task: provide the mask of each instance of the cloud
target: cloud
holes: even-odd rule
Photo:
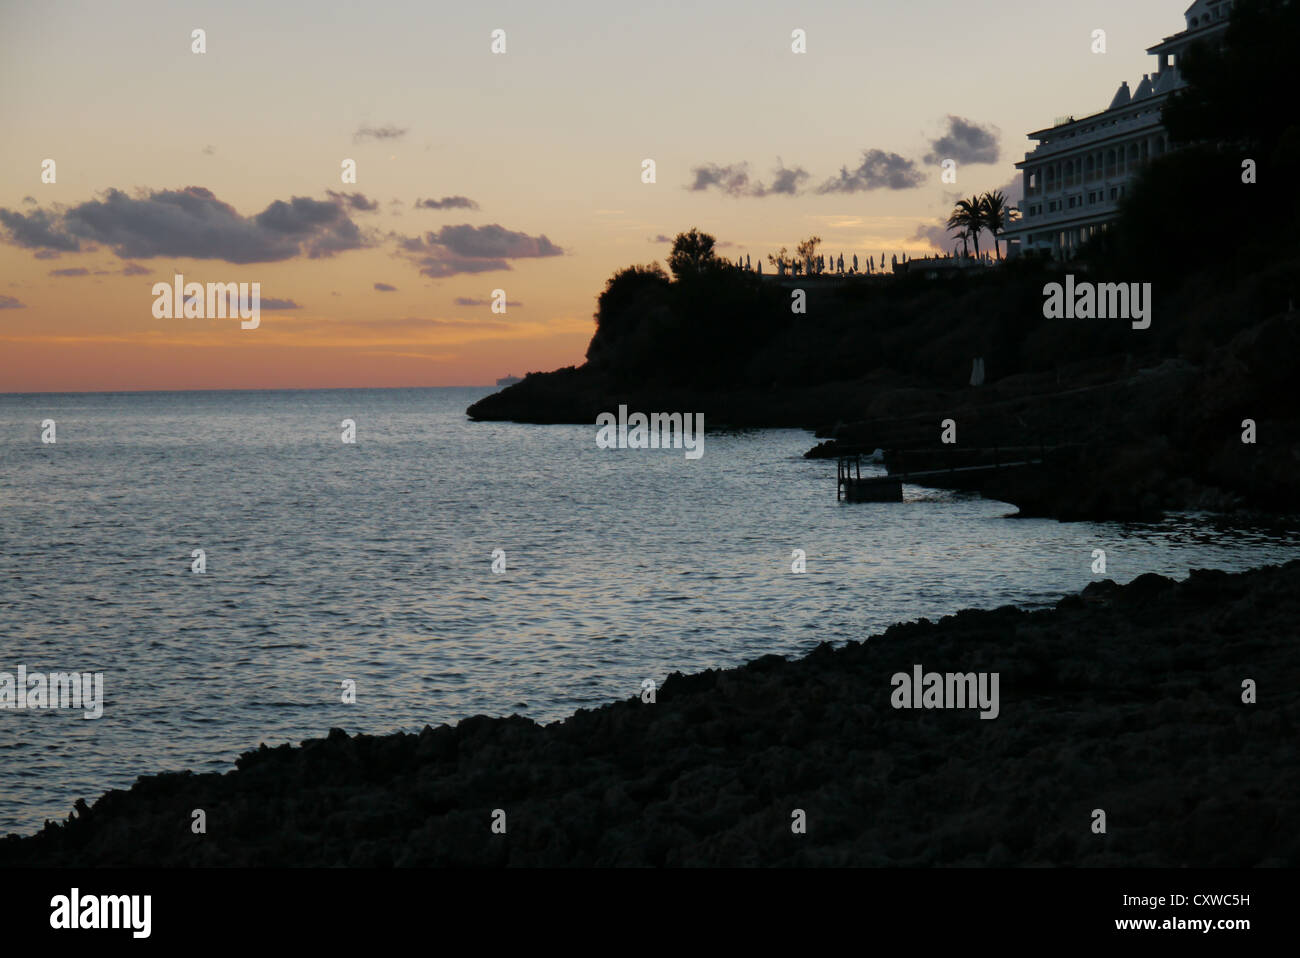
[[[127,263],[121,270],[122,275],[130,276],[147,274],[151,272],[148,268],[134,263]]]
[[[38,260],[59,258],[62,254],[60,251],[51,249],[42,249],[36,251],[33,255]]]
[[[910,239],[928,242],[933,249],[947,252],[961,242],[954,233],[950,233],[942,221],[932,224],[920,224]]]
[[[725,166],[709,163],[691,168],[695,180],[686,188],[692,191],[703,191],[716,187],[722,192],[738,196],[742,195],[750,188],[749,184],[748,163],[729,164]]]
[[[508,259],[549,257],[563,255],[563,250],[554,244],[544,235],[533,237],[521,232],[508,230],[497,224],[478,227],[468,224],[446,226],[436,232],[429,232],[423,237],[403,237],[398,240],[399,250],[421,268],[420,273],[435,279],[463,273],[477,273],[511,269]]]
[[[9,231],[10,241],[13,245],[31,249],[44,249],[63,252],[77,252],[81,247],[77,238],[59,230],[57,217],[43,210],[37,209],[26,215],[0,207],[0,223]]]
[[[808,179],[810,175],[807,171],[799,167],[786,168],[778,158],[778,165],[774,172],[774,179],[771,186],[766,191],[771,194],[796,195],[802,182]]]
[[[675,243],[675,238],[661,233],[652,238],[647,238],[650,243]],[[720,249],[732,247],[739,245],[731,241],[727,241],[717,240],[714,245],[714,249]]]
[[[694,180],[685,188],[691,191],[698,192],[715,188],[722,193],[737,197],[762,197],[770,195],[796,195],[801,184],[811,176],[801,167],[786,168],[779,158],[773,173],[773,180],[770,186],[758,181],[751,180],[748,163],[744,162],[729,164],[725,166],[709,163],[691,168]]]
[[[401,138],[408,132],[406,128],[399,128],[391,124],[379,127],[360,126],[353,136],[354,143],[365,139],[388,140]]]
[[[949,114],[947,132],[930,143],[932,152],[923,159],[928,164],[939,164],[945,159],[952,159],[961,164],[989,164],[998,162],[1000,154],[999,138],[1000,132],[996,126],[981,127],[978,123]]]
[[[397,287],[381,282],[376,282],[373,286],[374,290],[379,291],[388,292],[397,291]]]
[[[6,295],[0,295],[0,309],[9,309],[26,308],[24,304],[17,299]]]
[[[302,309],[302,307],[293,300],[259,296],[259,310],[277,311]],[[232,315],[237,311],[240,304],[239,296],[231,294],[227,291],[223,291],[227,301],[227,312]],[[197,299],[202,301],[202,297],[186,297],[185,302],[192,302]]]
[[[166,256],[221,260],[239,264],[287,260],[301,255],[316,258],[369,245],[344,207],[356,206],[358,194],[323,200],[300,197],[275,201],[253,217],[245,217],[205,188],[192,186],[179,190],[144,191],[133,197],[120,190],[110,188],[104,196],[51,214],[41,209],[25,215],[0,208],[0,222],[9,229],[9,242],[22,247],[74,252],[91,248],[91,243],[104,243],[121,259],[143,259]]]
[[[1006,195],[1007,199],[1008,205],[1017,207],[1024,201],[1024,179],[1022,174],[1018,172],[1014,174],[1009,182],[998,188]]]
[[[917,188],[924,182],[925,176],[916,167],[916,163],[897,154],[875,149],[863,150],[861,164],[853,172],[842,166],[837,177],[830,178],[817,188],[818,194],[837,193],[853,193],[878,189],[901,190]]]
[[[346,208],[362,212],[368,212],[377,210],[379,206],[378,201],[367,198],[364,194],[357,192],[349,193],[327,190],[326,192],[332,201]]]
[[[84,276],[89,274],[89,270],[81,267],[58,269],[48,272],[50,276],[71,277]]]
[[[474,307],[491,305],[492,301],[467,297],[458,297],[453,300],[455,305],[465,307]],[[506,306],[522,307],[524,304],[518,301],[512,301],[506,300]]]
[[[459,196],[444,196],[441,200],[427,199],[419,199],[414,203],[415,208],[436,209],[466,209],[479,210],[479,204],[470,198]]]

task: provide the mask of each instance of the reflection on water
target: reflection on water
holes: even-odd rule
[[[905,504],[837,503],[834,462],[802,460],[814,437],[799,430],[710,432],[702,460],[687,461],[679,450],[597,450],[594,427],[468,423],[462,410],[486,389],[0,396],[0,669],[104,671],[105,717],[87,722],[74,712],[0,712],[0,757],[8,773],[0,801],[0,831],[28,830],[111,787],[126,787],[140,774],[179,768],[226,769],[243,749],[322,735],[331,726],[376,733],[515,711],[546,722],[638,691],[642,679],[742,663],[764,653],[797,655],[824,641],[861,639],[897,621],[1007,603],[1042,605],[1092,582],[1092,550],[1106,549],[1109,577],[1125,582],[1147,571],[1182,577],[1192,568],[1240,569],[1299,556],[1300,535],[1284,524],[1233,526],[1209,516],[1182,516],[1157,524],[1071,524],[1009,517],[1012,507],[963,494],[908,487]],[[39,422],[57,420],[58,444],[41,445]],[[207,574],[188,571],[196,547],[206,551]],[[357,423],[356,445],[339,441],[345,417]],[[340,702],[343,680],[356,682],[356,705]],[[806,552],[807,573],[790,573],[795,549]],[[505,550],[506,573],[491,572],[494,549]]]

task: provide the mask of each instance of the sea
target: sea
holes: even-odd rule
[[[1194,568],[1238,570],[1300,557],[1300,534],[1288,523],[1229,523],[1208,514],[1176,515],[1157,523],[1071,523],[1014,517],[1015,507],[971,495],[906,486],[904,503],[837,502],[834,462],[801,457],[817,440],[803,430],[709,431],[698,460],[681,450],[598,449],[595,426],[472,423],[464,410],[495,387],[370,390],[157,392],[0,395],[0,673],[102,672],[102,716],[89,720],[80,709],[0,709],[0,833],[29,834],[110,789],[128,787],[141,775],[186,769],[223,772],[246,750],[324,736],[330,728],[375,734],[516,713],[543,723],[639,693],[644,680],[745,663],[761,655],[801,656],[821,643],[868,639],[895,622],[1005,605],[1040,608],[1103,577],[1125,583],[1148,571],[1181,578]],[[1095,572],[1097,550],[1105,551],[1106,572]],[[355,442],[343,442],[347,420],[355,425]]]

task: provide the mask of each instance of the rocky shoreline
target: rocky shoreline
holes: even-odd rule
[[[669,677],[650,704],[635,696],[544,727],[521,717],[476,717],[416,734],[355,735],[332,729],[327,738],[247,752],[227,774],[178,772],[143,777],[128,791],[112,791],[35,835],[0,840],[1,866],[588,866],[592,865],[1117,866],[1251,867],[1300,865],[1300,764],[1294,760],[1300,716],[1300,665],[1295,636],[1300,614],[1300,561],[1238,574],[1198,570],[1181,583],[1148,574],[1125,586],[1101,581],[1043,611],[1007,607],[894,626],[878,637],[833,649],[827,643],[795,662],[768,655],[740,668]],[[924,670],[999,673],[1000,709],[991,722],[972,709],[893,708],[891,675]],[[207,813],[206,835],[190,831],[195,808]],[[1242,702],[1246,679],[1258,683],[1258,705]],[[806,835],[791,830],[795,809],[806,814]],[[506,834],[491,831],[495,809],[505,812]],[[1106,834],[1093,831],[1097,808],[1106,812]]]

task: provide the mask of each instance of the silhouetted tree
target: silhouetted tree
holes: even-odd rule
[[[714,252],[716,238],[693,227],[690,231],[677,234],[668,262],[669,268],[676,279],[681,280],[701,275],[715,270],[723,263]]]
[[[796,256],[805,264],[804,273],[812,273],[815,265],[816,257],[816,248],[823,241],[817,236],[813,236],[800,242],[796,247]]]
[[[1005,193],[1000,190],[984,193],[979,200],[983,227],[989,230],[993,237],[997,259],[1001,261],[1000,248],[998,240],[999,235],[1016,217],[1017,211],[1008,205]]]
[[[984,228],[983,209],[979,198],[974,196],[958,201],[947,222],[948,230],[960,229],[969,233],[974,244],[976,257],[979,257],[979,233]]]

